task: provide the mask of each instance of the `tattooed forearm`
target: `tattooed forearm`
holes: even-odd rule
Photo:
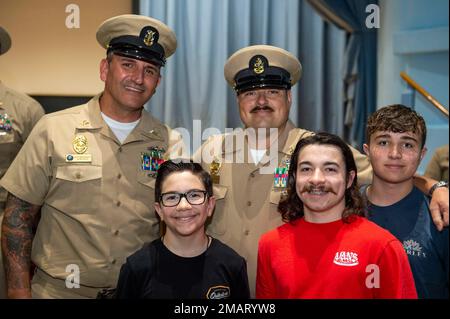
[[[8,295],[10,290],[30,289],[30,278],[29,274],[31,265],[31,248],[35,230],[40,217],[40,206],[33,205],[16,197],[9,193],[6,204],[2,226],[2,232],[1,241],[8,288]]]

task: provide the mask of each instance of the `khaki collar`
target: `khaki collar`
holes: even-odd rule
[[[146,110],[143,110],[139,123],[133,130],[124,142],[125,143],[147,140],[153,140],[164,141],[163,125],[149,114]],[[100,130],[100,133],[112,139],[117,140],[114,134],[103,119],[100,108],[99,101],[101,93],[91,99],[88,103],[88,117],[80,120],[80,121],[77,125],[76,129],[81,130]]]

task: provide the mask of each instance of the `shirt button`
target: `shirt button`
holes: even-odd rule
[[[254,178],[255,177],[255,173],[252,172],[250,175],[250,177]]]
[[[119,147],[118,150],[118,152],[122,152],[122,147]]]
[[[114,233],[115,236],[118,236],[119,234],[119,230],[116,230]]]
[[[123,176],[122,175],[120,172],[117,176],[118,180],[119,179]]]
[[[121,204],[121,202],[119,201],[117,201],[116,205],[119,207]]]
[[[249,230],[245,230],[244,233],[247,237],[248,236],[250,232]]]
[[[251,206],[252,204],[251,200],[250,202],[249,200],[247,203],[247,206]]]
[[[113,259],[111,262],[113,265],[116,264],[116,259]]]
[[[80,179],[82,177],[81,173],[77,172],[79,173],[76,173],[75,177],[78,179]]]

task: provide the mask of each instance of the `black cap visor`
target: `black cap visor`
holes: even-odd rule
[[[271,88],[284,89],[288,90],[291,89],[290,76],[288,72],[283,69],[276,67],[270,67],[265,70],[264,74],[256,75],[252,70],[246,69],[239,72],[238,73],[235,78],[236,83],[235,90],[238,95],[244,92],[260,88]]]
[[[112,52],[119,55],[128,57],[136,59],[155,64],[159,66],[164,66],[166,61],[165,56],[164,50],[161,45],[155,44],[150,47],[145,46],[140,38],[131,36],[124,36],[112,40],[108,47],[107,53]]]

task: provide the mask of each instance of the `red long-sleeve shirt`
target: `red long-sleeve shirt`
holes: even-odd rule
[[[263,235],[259,241],[256,298],[307,298],[311,299],[358,298],[403,298],[416,299],[417,295],[412,275],[406,254],[401,244],[392,234],[364,218],[358,217],[350,223],[345,223],[340,220],[331,223],[319,224],[307,222],[302,218],[292,223],[285,224]]]

